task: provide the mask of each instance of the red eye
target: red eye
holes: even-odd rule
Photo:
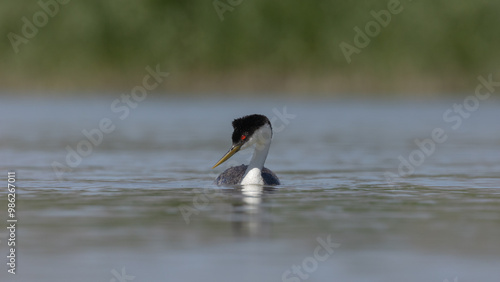
[[[245,140],[246,139],[246,135],[242,135],[241,138],[241,140]]]

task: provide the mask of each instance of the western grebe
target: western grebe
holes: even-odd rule
[[[270,170],[263,166],[267,157],[271,142],[272,136],[272,127],[268,118],[263,115],[254,114],[235,119],[232,123],[234,130],[232,134],[232,145],[230,149],[212,168],[219,166],[237,152],[255,145],[254,153],[249,165],[242,165],[229,168],[219,175],[215,181],[216,185],[235,185],[239,184],[246,185],[280,185],[278,177]]]

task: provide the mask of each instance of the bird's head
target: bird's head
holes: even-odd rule
[[[257,149],[266,145],[271,141],[272,135],[272,129],[270,121],[265,115],[253,114],[236,119],[231,123],[234,129],[232,135],[232,145],[230,149],[212,168],[216,167],[223,163],[237,152],[255,145]]]

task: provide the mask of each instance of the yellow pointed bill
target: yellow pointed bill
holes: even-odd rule
[[[218,162],[212,167],[212,169],[218,166],[223,163],[237,152],[240,150],[241,146],[242,145],[235,145],[237,146],[233,146]]]

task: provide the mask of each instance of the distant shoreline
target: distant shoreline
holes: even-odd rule
[[[272,93],[276,95],[284,94],[298,96],[330,96],[363,97],[368,96],[425,98],[453,96],[453,93],[465,93],[474,91],[477,76],[467,76],[463,74],[423,75],[413,75],[409,73],[373,75],[375,74],[329,73],[325,72],[313,74],[297,73],[281,73],[251,70],[225,72],[180,72],[170,71],[171,76],[157,88],[156,92],[197,95],[205,93],[242,96],[249,93],[254,95]],[[84,93],[101,92],[117,92],[126,91],[141,83],[141,74],[110,72],[94,75],[86,73],[44,74],[27,77],[22,77],[18,75],[2,75],[0,79],[0,91],[4,95],[10,93],[17,93],[27,95],[31,93],[53,93],[48,95],[58,96],[63,94],[78,96]]]

